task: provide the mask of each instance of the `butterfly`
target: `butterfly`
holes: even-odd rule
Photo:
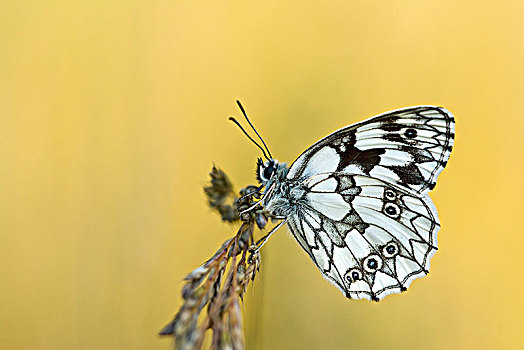
[[[431,258],[437,250],[437,233],[440,227],[436,208],[428,194],[435,186],[437,178],[446,165],[453,147],[455,127],[453,114],[441,107],[424,105],[393,110],[345,127],[326,136],[307,149],[289,166],[274,159],[265,143],[249,120],[241,104],[237,102],[244,116],[266,149],[254,141],[235,119],[230,117],[262,151],[266,160],[258,159],[256,174],[260,185],[259,190],[265,189],[260,199],[248,212],[259,206],[271,217],[281,221],[266,236],[262,244],[278,229],[286,223],[292,234],[326,279],[341,290],[347,298],[378,301],[390,294],[405,291],[414,279],[428,275]]]

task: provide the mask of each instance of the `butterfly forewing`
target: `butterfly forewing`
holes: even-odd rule
[[[367,175],[405,188],[419,194],[424,194],[430,191],[435,185],[438,175],[446,165],[453,145],[454,131],[454,118],[445,108],[430,106],[417,106],[389,112],[339,130],[327,136],[306,150],[291,166],[287,178],[297,180],[328,172],[338,172]]]

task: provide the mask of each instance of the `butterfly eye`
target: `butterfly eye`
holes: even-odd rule
[[[393,218],[398,218],[400,214],[400,209],[396,204],[392,203],[386,203],[386,205],[384,207],[384,212],[389,216]]]
[[[385,198],[389,200],[395,200],[396,198],[396,193],[393,191],[389,189],[388,189],[386,190],[385,191]]]
[[[274,172],[275,171],[275,167],[274,167],[273,163],[270,163],[263,171],[263,177],[265,180],[269,180]]]
[[[348,283],[352,283],[362,279],[362,273],[359,269],[353,268],[355,269],[352,269],[346,273],[345,278]]]
[[[269,160],[264,163],[259,157],[257,165],[257,172],[256,170],[257,178],[260,183],[264,183],[270,180],[270,179],[275,172],[276,171],[278,162],[272,159]]]
[[[390,258],[393,257],[398,254],[399,250],[398,246],[396,242],[389,242],[383,249],[383,254],[386,258]]]
[[[365,270],[370,273],[374,273],[382,267],[382,262],[381,258],[377,255],[373,254],[364,259],[363,265]]]

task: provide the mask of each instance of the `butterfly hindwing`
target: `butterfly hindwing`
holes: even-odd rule
[[[301,210],[288,217],[288,224],[293,235],[319,268],[324,276],[345,293],[348,298],[379,300],[389,294],[405,290],[413,280],[427,274],[431,257],[437,249],[436,235],[439,228],[439,223],[435,209],[428,196],[419,197],[402,188],[368,176],[346,174],[335,172],[316,175],[301,184],[307,189],[307,194],[302,203]]]
[[[432,106],[420,106],[406,108],[382,114],[341,129],[327,136],[309,148],[291,165],[287,178],[296,180],[304,179],[317,174],[331,172],[338,172],[367,175],[408,189],[421,195],[430,191],[435,185],[437,177],[446,165],[453,145],[454,135],[454,118],[445,108]]]

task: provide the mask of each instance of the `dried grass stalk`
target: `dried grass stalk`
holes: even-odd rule
[[[260,255],[255,245],[254,234],[255,225],[260,229],[264,227],[268,220],[263,212],[246,213],[240,217],[239,212],[253,204],[254,200],[259,198],[256,186],[248,186],[240,191],[240,196],[236,196],[231,183],[223,171],[213,166],[210,186],[204,188],[211,207],[219,212],[223,221],[234,222],[243,221],[235,237],[225,241],[212,257],[201,266],[189,273],[185,278],[185,284],[182,289],[183,304],[175,315],[174,319],[160,331],[160,335],[174,337],[174,350],[202,349],[206,332],[212,332],[210,349],[244,349],[244,339],[240,303],[250,282],[253,282],[260,268]]]

